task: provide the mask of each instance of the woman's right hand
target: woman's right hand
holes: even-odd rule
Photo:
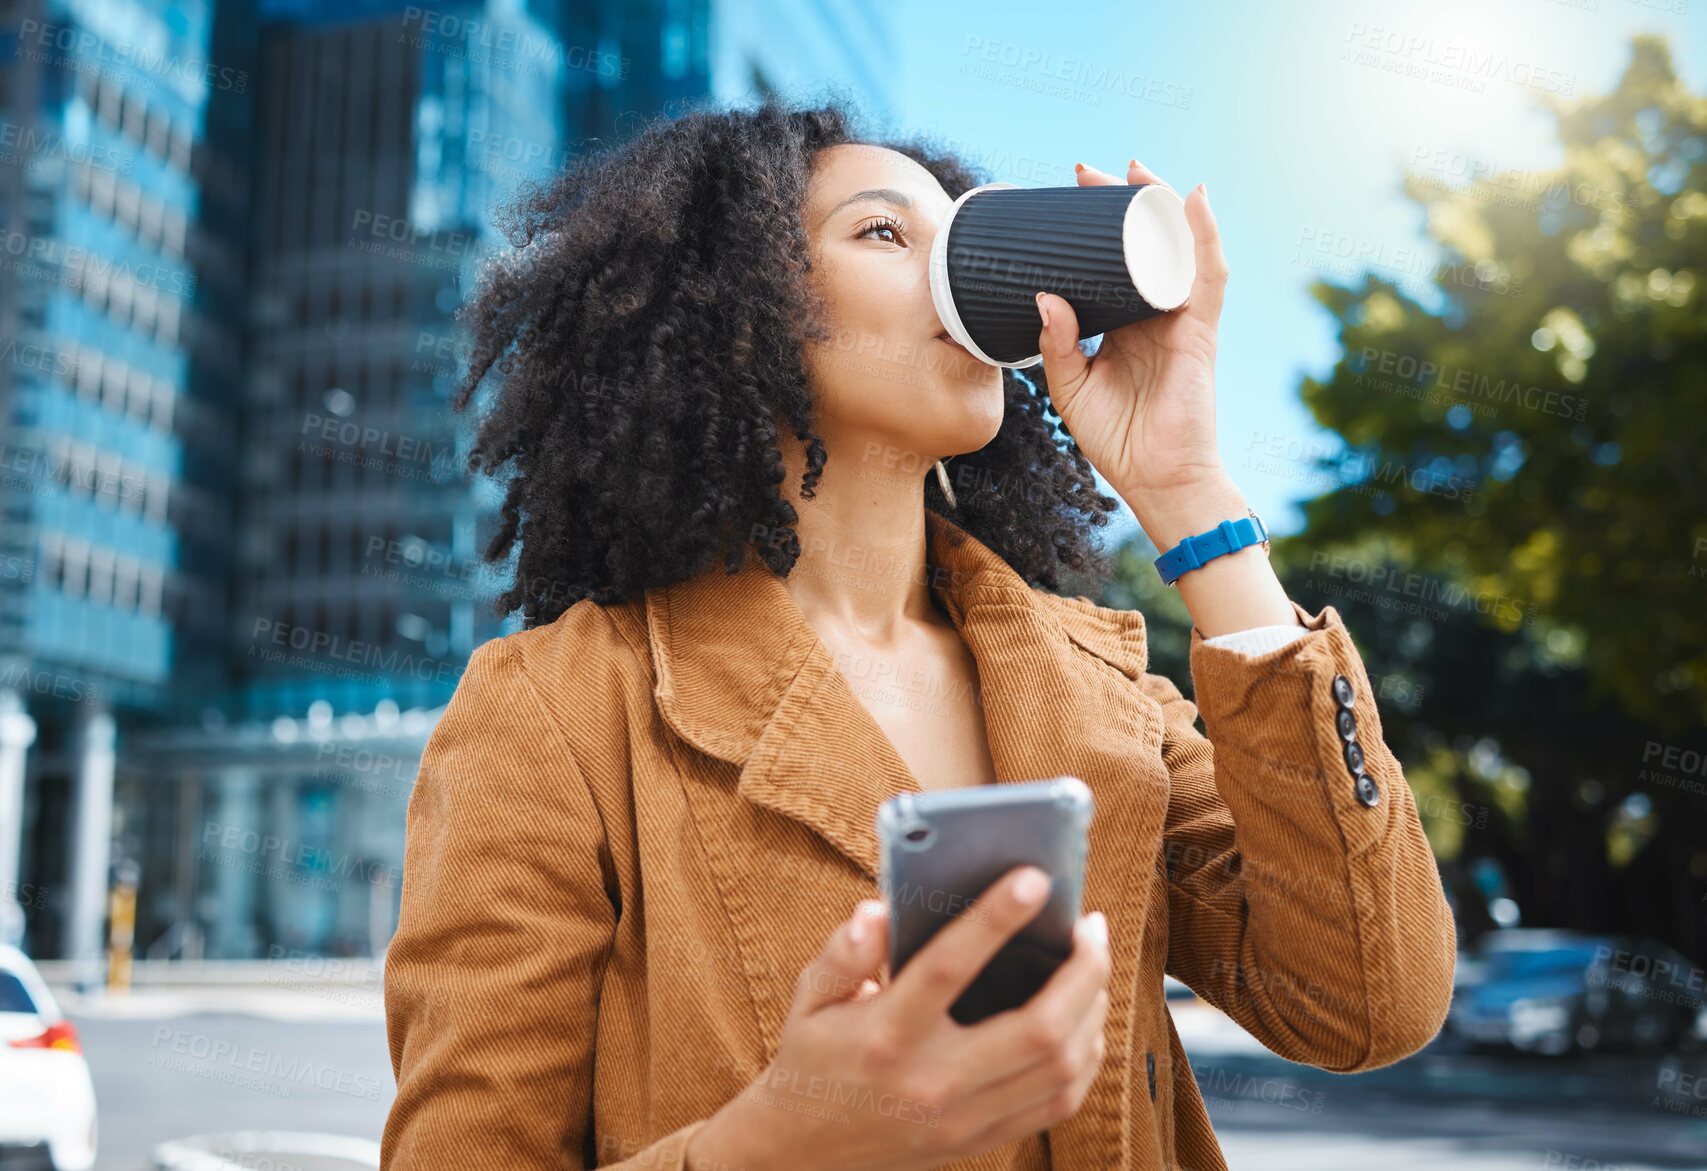
[[[924,1171],[1056,1124],[1078,1110],[1103,1059],[1109,965],[1105,922],[1100,911],[1079,919],[1070,957],[1026,1004],[965,1027],[951,1018],[948,1009],[1003,945],[1040,911],[1048,892],[1048,875],[1034,866],[1016,868],[991,885],[968,910],[935,934],[885,989],[870,979],[888,955],[888,921],[884,903],[868,899],[829,938],[819,956],[801,974],[774,1061],[753,1083],[702,1126],[689,1146],[687,1167],[759,1169],[808,1166],[825,1171]]]

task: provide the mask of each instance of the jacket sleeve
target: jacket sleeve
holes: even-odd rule
[[[408,808],[400,920],[383,966],[389,1048],[398,1091],[382,1133],[382,1165],[389,1171],[434,1171],[449,1167],[479,1171],[578,1171],[594,1164],[589,1135],[597,997],[614,938],[615,912],[605,879],[608,856],[599,814],[570,750],[524,674],[518,651],[501,638],[479,646],[423,752]],[[641,1149],[609,1152],[625,1161],[605,1164],[634,1171],[682,1171],[685,1144],[705,1120],[698,1120]]]
[[[1400,765],[1383,741],[1370,681],[1342,620],[1331,606],[1315,617],[1293,603],[1307,634],[1283,647],[1256,656],[1205,644],[1199,631],[1191,634],[1191,670],[1208,737],[1193,727],[1198,708],[1164,677],[1147,674],[1143,685],[1164,711],[1163,753],[1171,781],[1164,836],[1170,915],[1168,971],[1284,1058],[1343,1073],[1378,1068],[1414,1053],[1436,1035],[1450,1007],[1457,937],[1436,864]],[[1360,747],[1368,782],[1360,787],[1347,743]]]

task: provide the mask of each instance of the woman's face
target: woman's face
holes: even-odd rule
[[[938,458],[975,451],[989,443],[999,431],[1003,410],[1002,370],[980,362],[948,338],[932,304],[928,261],[933,241],[953,202],[933,175],[907,156],[882,147],[848,144],[827,149],[817,156],[803,212],[816,288],[827,308],[833,341],[807,343],[806,365],[816,406],[816,427],[831,457],[824,471],[827,481],[854,464],[861,478],[924,476]]]

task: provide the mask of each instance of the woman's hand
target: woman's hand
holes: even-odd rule
[[[829,939],[819,957],[802,972],[774,1061],[751,1085],[709,1120],[689,1145],[687,1167],[814,1168],[823,1171],[923,1171],[1056,1124],[1078,1110],[1103,1059],[1109,965],[1105,922],[1099,912],[1079,920],[1071,956],[1027,1004],[965,1027],[948,1017],[949,1007],[1006,941],[1037,914],[1047,893],[1047,876],[1034,867],[1020,867],[999,879],[964,913],[935,935],[886,989],[869,978],[888,954],[887,916],[882,902],[864,901]],[[1027,873],[1043,880],[1031,898],[1023,898],[1017,879]]]
[[[1145,523],[1146,514],[1172,511],[1172,502],[1211,492],[1224,497],[1229,481],[1220,458],[1215,436],[1214,375],[1218,325],[1229,271],[1205,189],[1200,185],[1185,199],[1185,212],[1195,240],[1196,276],[1184,307],[1107,332],[1095,357],[1087,360],[1078,349],[1078,322],[1070,303],[1058,295],[1039,293],[1039,312],[1047,319],[1039,339],[1051,398],[1066,427],[1092,463]],[[1077,174],[1080,186],[1116,184],[1116,177],[1087,166]],[[1124,180],[1135,185],[1162,181],[1135,161]],[[1168,548],[1179,535],[1150,532],[1159,548]]]
[[[1078,320],[1069,302],[1054,294],[1038,293],[1039,310],[1046,320],[1038,338],[1051,398],[1069,434],[1130,508],[1158,552],[1170,550],[1185,538],[1247,515],[1247,502],[1220,460],[1215,435],[1214,362],[1228,268],[1205,190],[1201,184],[1185,199],[1185,213],[1194,237],[1196,275],[1185,306],[1105,333],[1096,357],[1087,360],[1078,349]],[[1262,549],[1255,546],[1216,559],[1178,578],[1179,593],[1204,638],[1265,625],[1297,625],[1297,616]],[[1087,166],[1078,173],[1079,185],[1109,185],[1120,180]],[[1134,160],[1126,173],[1129,185],[1161,181]]]

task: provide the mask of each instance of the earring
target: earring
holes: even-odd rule
[[[939,459],[935,464],[935,469],[938,483],[951,508],[957,510],[958,506],[943,460]]]

